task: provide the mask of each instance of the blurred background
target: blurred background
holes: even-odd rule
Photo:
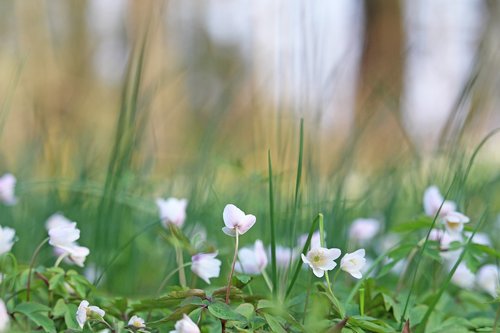
[[[413,213],[418,212],[422,188],[431,182],[446,183],[457,164],[466,161],[463,152],[476,146],[487,133],[500,126],[500,2],[481,0],[273,0],[205,0],[201,1],[63,0],[29,1],[0,0],[0,174],[11,172],[18,176],[20,204],[13,209],[0,207],[0,223],[16,226],[20,240],[15,250],[23,258],[29,258],[33,242],[44,238],[43,222],[51,214],[59,210],[82,225],[82,243],[97,253],[89,262],[106,263],[111,253],[98,257],[102,253],[113,251],[155,218],[154,197],[175,196],[190,198],[189,215],[192,222],[209,221],[219,229],[223,204],[230,201],[249,202],[242,208],[267,214],[267,151],[271,151],[276,177],[278,219],[289,217],[297,166],[300,120],[304,119],[304,183],[301,201],[306,219],[323,207],[342,222],[354,217],[339,198],[355,198],[368,186],[381,186],[369,195],[385,194],[396,201],[402,181],[415,185],[401,200],[413,199]],[[116,265],[116,275],[153,264],[165,253],[146,241],[133,245]],[[500,135],[492,138],[478,157],[484,164],[480,180],[498,177]],[[387,214],[394,201],[363,201],[362,210]],[[136,274],[135,279],[144,283],[136,291],[153,290],[158,281]],[[111,284],[107,286],[128,294],[128,284]],[[147,248],[151,255],[144,259],[133,246]],[[368,182],[364,175],[375,175],[378,179]],[[265,224],[258,232],[265,233]]]

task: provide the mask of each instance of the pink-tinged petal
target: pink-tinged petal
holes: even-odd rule
[[[324,270],[318,268],[314,268],[313,266],[313,272],[316,277],[320,278],[324,276]]]
[[[319,268],[323,270],[328,270],[326,271],[332,270],[336,267],[337,263],[334,261],[330,261],[321,266]]]
[[[351,276],[357,279],[361,279],[362,277],[362,273],[359,271],[355,271],[357,272],[350,272]]]
[[[244,217],[241,221],[242,221],[240,225],[239,226],[238,230],[240,234],[241,235],[245,233],[254,225],[256,221],[256,217],[253,215],[250,214],[245,216]]]
[[[333,249],[326,249],[326,254],[325,252],[326,257],[330,260],[335,260],[340,257],[341,253],[340,249],[336,248],[331,248]]]
[[[231,228],[238,224],[244,219],[245,215],[245,213],[240,209],[234,205],[233,204],[230,204],[226,205],[223,212],[223,216],[224,224],[229,228]]]
[[[235,229],[230,228],[226,227],[223,227],[222,230],[225,234],[231,236],[231,237],[235,237],[236,235]]]

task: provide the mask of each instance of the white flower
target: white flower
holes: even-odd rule
[[[476,281],[478,285],[484,290],[490,294],[491,296],[496,298],[498,295],[498,291],[500,287],[499,282],[499,271],[497,266],[490,264],[484,266],[480,268],[477,274]]]
[[[443,217],[443,221],[447,230],[450,234],[458,234],[463,230],[464,226],[464,224],[469,223],[470,219],[466,216],[458,212],[453,211],[455,212],[450,212]]]
[[[144,328],[146,327],[144,319],[143,319],[140,317],[135,315],[133,316],[132,316],[128,322],[128,326],[131,326],[137,328]]]
[[[456,209],[456,205],[455,202],[447,200],[445,201],[439,190],[436,186],[430,186],[425,190],[423,200],[424,210],[426,214],[431,217],[435,216],[441,206],[439,216],[442,217]]]
[[[15,234],[15,230],[11,228],[7,227],[4,227],[0,226],[0,255],[1,255],[8,252],[12,249],[14,242]]]
[[[9,325],[10,318],[5,304],[4,301],[0,299],[0,332],[5,332]]]
[[[307,254],[307,256],[301,255],[303,262],[308,265],[312,268],[314,275],[318,277],[323,277],[325,271],[331,270],[335,268],[337,264],[334,260],[341,256],[341,252],[339,249],[335,248],[330,249],[321,247],[317,247],[310,250]]]
[[[98,318],[100,317],[100,318],[104,317],[105,313],[106,312],[96,306],[89,306],[89,302],[85,300],[83,300],[80,304],[76,313],[76,318],[79,325],[82,329],[88,318],[94,316]]]
[[[241,273],[253,275],[257,275],[261,274],[268,264],[268,260],[267,255],[261,240],[256,240],[253,248],[247,247],[243,248],[238,251],[238,261],[235,266],[236,271]]]
[[[17,198],[15,196],[14,192],[16,183],[16,179],[12,174],[8,173],[0,177],[0,202],[2,202],[6,205],[13,205],[17,202]]]
[[[310,247],[312,249],[316,248],[321,247],[321,238],[320,233],[321,232],[317,231],[312,234],[311,238]],[[301,252],[306,243],[308,236],[308,234],[302,234],[298,239],[298,250]],[[325,236],[326,238],[326,233]]]
[[[235,236],[237,231],[238,235],[242,235],[248,231],[256,222],[256,216],[249,214],[247,215],[241,210],[233,204],[229,204],[225,206],[223,213],[223,218],[225,226],[222,229],[224,233],[230,236]]]
[[[60,227],[65,227],[70,228],[75,224],[72,224],[76,222],[71,221],[65,217],[65,216],[60,213],[55,213],[48,218],[45,224],[46,229],[49,230]]]
[[[220,271],[221,261],[215,258],[217,255],[217,253],[200,253],[192,256],[192,262],[191,269],[193,272],[207,283],[210,284],[210,278],[215,278],[219,277]]]
[[[276,263],[277,267],[281,268],[286,269],[289,267],[290,263],[294,261],[297,257],[297,252],[293,249],[290,248],[277,245],[276,248]],[[271,257],[271,249],[270,247],[268,251],[269,257]]]
[[[183,314],[183,319],[180,320],[176,322],[175,326],[175,330],[169,332],[172,333],[200,333],[200,331],[197,325],[192,321],[190,317],[189,317],[185,314]]]
[[[76,228],[76,223],[72,222],[70,226],[60,227],[53,228],[48,231],[49,237],[49,244],[53,246],[64,250],[68,250],[72,246],[75,241],[79,239],[80,235],[80,230]]]
[[[361,271],[366,263],[365,254],[365,249],[359,249],[352,253],[346,253],[341,260],[340,268],[348,273],[356,279],[361,279],[362,275]]]
[[[460,263],[457,268],[453,276],[452,277],[451,281],[458,286],[464,289],[472,289],[474,286],[475,280],[475,276],[468,268],[465,263]]]
[[[370,219],[360,218],[353,221],[350,227],[349,232],[350,239],[357,242],[364,242],[372,239],[379,232],[381,225],[379,221],[375,219]]]
[[[186,217],[186,211],[188,200],[186,199],[179,199],[171,197],[165,200],[161,198],[156,198],[156,204],[159,210],[159,216],[163,224],[166,228],[170,223],[180,228],[182,227],[185,221]]]

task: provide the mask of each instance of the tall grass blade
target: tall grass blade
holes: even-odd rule
[[[268,150],[268,168],[269,176],[268,174],[269,180],[269,200],[270,218],[271,240],[271,253],[272,275],[272,279],[273,291],[276,296],[278,284],[277,286],[277,278],[276,255],[276,242],[274,212],[274,207],[273,184],[273,180],[272,163],[270,150]]]
[[[306,254],[311,242],[312,236],[318,226],[319,221],[321,216],[319,213],[313,221],[310,228],[307,239],[303,248],[301,252],[301,254]],[[286,291],[285,298],[289,296],[290,292],[291,292],[300,272],[300,271],[302,264],[302,260],[299,258],[297,261],[294,273],[292,277],[292,279],[289,286]]]

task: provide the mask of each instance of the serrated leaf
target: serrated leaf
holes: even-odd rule
[[[242,315],[246,318],[248,319],[253,315],[254,311],[255,310],[253,305],[249,303],[242,303],[244,304],[240,304],[235,310],[237,312]]]

